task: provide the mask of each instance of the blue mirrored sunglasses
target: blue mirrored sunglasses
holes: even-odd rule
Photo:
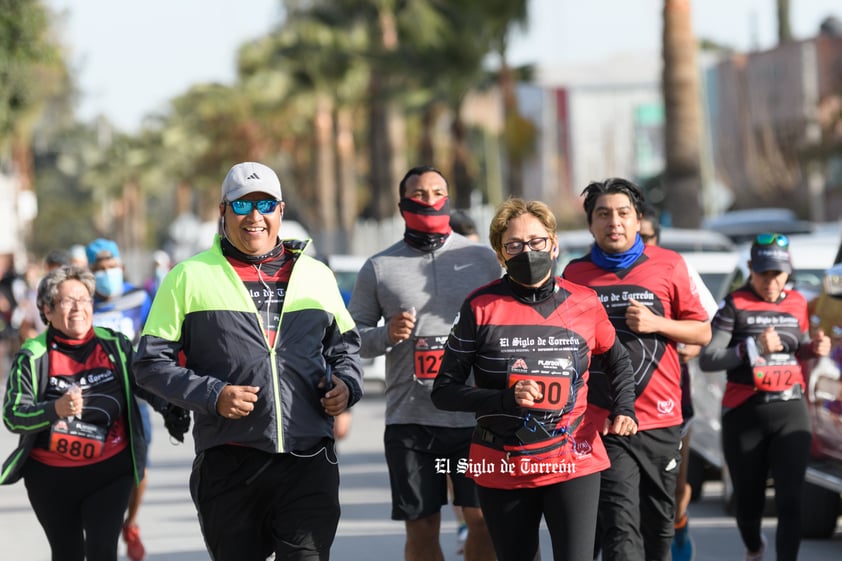
[[[265,215],[273,213],[277,207],[280,201],[272,199],[259,200],[255,201],[241,199],[241,200],[230,201],[226,204],[229,204],[234,214],[242,216],[251,213],[254,207],[256,207],[259,213]]]
[[[764,246],[771,245],[776,245],[782,248],[789,248],[789,239],[785,234],[771,233],[761,233],[756,236],[755,240],[755,244]]]

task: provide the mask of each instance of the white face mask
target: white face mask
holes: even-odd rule
[[[96,292],[102,296],[109,297],[120,296],[123,292],[123,271],[121,267],[116,267],[95,272],[94,275],[95,278]]]

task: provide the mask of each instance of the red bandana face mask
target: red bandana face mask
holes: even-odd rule
[[[432,234],[447,235],[451,234],[449,198],[445,196],[432,204],[428,204],[420,200],[403,197],[399,203],[399,208],[406,224],[407,229],[422,234]]]

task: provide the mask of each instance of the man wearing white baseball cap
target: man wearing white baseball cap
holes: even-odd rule
[[[209,554],[214,560],[263,561],[272,553],[280,560],[328,559],[340,515],[338,496],[339,477],[333,439],[333,420],[362,396],[362,371],[359,361],[360,335],[345,307],[333,274],[327,266],[302,252],[310,240],[280,240],[278,235],[284,211],[280,181],[271,167],[247,161],[233,166],[222,183],[219,235],[210,249],[178,264],[166,275],[156,296],[142,336],[135,367],[139,384],[193,412],[196,459],[189,484]]]

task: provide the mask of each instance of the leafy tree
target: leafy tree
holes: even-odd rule
[[[50,34],[49,14],[39,0],[0,0],[0,160],[10,160],[24,188],[29,189],[32,184],[32,162],[30,143],[35,125],[49,100],[65,96],[69,90],[69,77],[59,47]]]
[[[47,145],[35,152],[34,160],[37,171],[37,185],[38,213],[34,221],[31,236],[27,244],[30,251],[41,255],[54,248],[65,248],[75,243],[84,244],[95,238],[99,233],[92,218],[100,215],[93,187],[85,182],[83,177],[87,169],[95,165],[101,156],[95,127],[78,124],[58,131]]]

